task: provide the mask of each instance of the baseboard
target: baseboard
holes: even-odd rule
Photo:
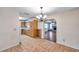
[[[19,43],[17,43],[15,44],[10,46],[0,49],[0,53],[1,52],[5,50],[13,47],[19,45]]]

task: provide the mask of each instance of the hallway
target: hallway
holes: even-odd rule
[[[40,39],[36,38],[37,39],[33,38],[32,38],[28,36],[24,36],[24,35],[21,37],[22,45],[18,45],[16,46],[3,51],[4,53],[4,51],[7,52],[75,52],[79,51],[79,50],[78,50],[64,46],[56,43],[54,43],[50,41],[44,39]]]

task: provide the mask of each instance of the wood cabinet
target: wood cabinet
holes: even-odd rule
[[[34,19],[31,19],[34,21],[31,21],[23,23],[21,23],[25,26],[29,24],[30,25],[30,29],[28,30],[22,30],[22,33],[29,36],[33,37],[37,37],[38,35],[38,20]]]

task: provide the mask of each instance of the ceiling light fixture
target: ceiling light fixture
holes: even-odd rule
[[[40,15],[36,16],[36,18],[37,18],[41,21],[42,21],[48,16],[44,15],[43,11],[43,7],[40,7],[41,11]]]

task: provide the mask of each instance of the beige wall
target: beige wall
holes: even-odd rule
[[[15,8],[10,8],[6,7],[8,8],[0,8],[0,51],[11,47],[15,46],[19,43],[19,39],[17,38],[19,38],[18,31],[16,29],[16,21],[18,20],[18,16],[17,11]]]
[[[55,14],[49,17],[56,19],[57,23],[57,43],[59,43],[73,48],[79,49],[79,9],[76,10],[76,9],[73,10],[64,12],[56,14]]]

